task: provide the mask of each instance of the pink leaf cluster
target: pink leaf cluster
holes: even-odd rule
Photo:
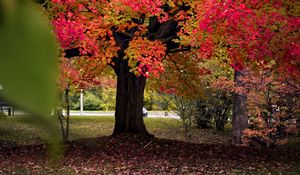
[[[235,69],[240,69],[244,65],[250,63],[257,63],[263,66],[271,60],[276,60],[278,64],[282,64],[286,63],[295,69],[293,62],[300,59],[300,55],[297,51],[299,44],[299,35],[294,33],[299,29],[299,18],[291,15],[286,15],[276,8],[280,7],[285,8],[282,1],[277,1],[273,2],[267,1],[237,1],[229,0],[225,1],[209,0],[202,4],[204,5],[198,7],[197,18],[199,22],[199,30],[195,30],[196,33],[204,33],[200,36],[199,34],[200,48],[205,41],[202,36],[213,37],[216,43],[223,43],[228,49],[228,53],[232,61],[232,65],[240,65]],[[205,50],[209,49],[214,50],[213,45],[210,47],[206,47]],[[291,68],[287,71],[296,71]],[[201,49],[198,51],[203,52]]]
[[[79,21],[77,20],[73,20],[67,19],[63,17],[59,17],[53,21],[53,24],[55,32],[60,43],[62,48],[67,49],[69,49],[73,47],[77,47],[80,42],[86,38],[84,32],[85,32],[85,28],[83,24]]]

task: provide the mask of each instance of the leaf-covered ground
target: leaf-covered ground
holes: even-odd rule
[[[75,174],[188,174],[278,174],[300,174],[299,153],[300,155],[299,141],[294,145],[287,147],[264,149],[257,149],[250,147],[235,147],[230,145],[228,141],[230,137],[228,131],[223,133],[216,132],[212,129],[203,130],[192,128],[190,142],[185,142],[183,127],[179,120],[170,119],[146,118],[145,121],[148,130],[158,138],[152,139],[144,139],[132,136],[112,137],[108,136],[112,133],[114,121],[113,117],[83,117],[71,117],[70,141],[65,148],[65,153],[58,161],[54,162],[48,156],[45,144],[48,135],[39,127],[32,125],[31,119],[27,117],[10,117],[0,120],[0,174],[56,174],[60,175]],[[59,134],[60,129],[58,126],[56,131],[52,131]]]
[[[300,173],[300,148],[281,148],[257,149],[249,147],[239,147],[222,144],[195,144],[173,140],[159,139],[145,139],[130,135],[122,135],[124,136],[104,137],[77,140],[69,142],[65,148],[65,154],[55,163],[49,159],[44,145],[31,145],[14,147],[6,144],[1,144],[0,149],[0,174],[269,174],[267,173],[276,174],[296,174]]]

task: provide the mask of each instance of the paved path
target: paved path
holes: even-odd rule
[[[115,111],[83,111],[83,114],[81,115],[80,112],[81,111],[71,111],[70,114],[71,116],[110,116],[114,116]],[[167,113],[163,111],[148,111],[148,117],[154,118],[157,117],[168,118],[172,118],[179,119],[179,116],[172,112],[167,112]]]
[[[81,115],[80,112],[81,111],[72,111],[74,110],[70,111],[70,115],[72,116],[99,116],[99,117],[104,116],[109,116],[113,117],[115,113],[114,111],[83,111],[83,114]],[[148,116],[146,117],[155,118],[169,118],[180,119],[180,117],[176,114],[174,112],[156,111],[148,111]],[[17,110],[13,113],[17,116],[28,115],[31,115],[27,113],[19,110]],[[7,114],[7,111],[4,112]]]

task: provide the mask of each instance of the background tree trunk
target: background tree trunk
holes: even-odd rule
[[[126,60],[122,60],[118,65],[117,69],[115,70],[117,75],[117,89],[116,102],[115,121],[115,125],[114,129],[113,134],[114,135],[125,133],[141,134],[142,135],[150,136],[144,124],[142,110],[143,106],[144,94],[144,90],[146,82],[146,78],[143,76],[137,76],[129,71],[128,64]]]
[[[69,99],[70,85],[68,84],[65,90],[65,96],[66,114],[65,119],[66,125],[65,138],[64,142],[70,141],[69,140],[69,132],[70,128],[69,130],[70,122],[69,123],[70,119],[70,106]]]
[[[233,119],[232,117],[233,142],[234,144],[238,144],[241,143],[241,139],[243,135],[243,131],[248,127],[248,119],[246,101],[246,96],[242,94],[236,93],[235,93],[233,98]],[[243,86],[242,82],[239,79],[239,77],[243,76],[243,72],[237,71],[235,69],[234,76],[234,81],[236,82],[236,86]]]

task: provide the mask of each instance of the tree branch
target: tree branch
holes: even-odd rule
[[[73,48],[64,50],[65,56],[66,58],[70,58],[74,57],[81,56],[80,54],[79,47],[75,48]]]
[[[126,36],[130,38],[133,38],[134,36],[135,35],[128,32],[123,32],[120,34],[124,34],[122,35]]]
[[[170,36],[170,37],[159,39],[158,40],[164,43],[166,43],[172,41],[172,40],[177,38],[177,36]]]
[[[166,52],[169,53],[175,53],[187,51],[190,51],[191,47],[188,47],[184,48],[178,48],[172,49]]]

